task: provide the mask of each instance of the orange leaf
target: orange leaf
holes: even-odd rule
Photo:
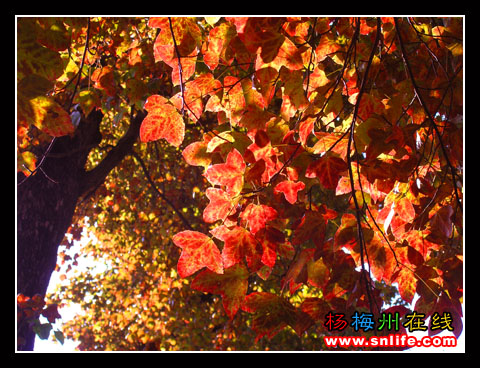
[[[414,220],[415,216],[415,211],[412,204],[411,203],[406,197],[402,197],[398,202],[395,202],[395,211],[401,219],[408,223],[410,223]]]
[[[210,165],[211,161],[211,155],[207,151],[207,143],[201,142],[194,142],[189,145],[183,150],[182,155],[188,164],[194,166],[202,166],[206,168]]]
[[[260,230],[264,228],[267,222],[273,220],[278,216],[276,210],[271,207],[264,205],[256,205],[251,202],[243,212],[242,211],[241,217],[243,220],[248,222],[248,225],[252,234],[256,233]]]
[[[227,156],[226,162],[222,164],[217,164],[212,166],[206,171],[204,175],[211,184],[216,185],[222,185],[226,187],[226,192],[230,195],[238,195],[243,187],[244,180],[243,176],[246,166],[242,156],[236,149],[233,149]]]
[[[156,141],[161,138],[165,139],[171,144],[177,148],[183,142],[185,131],[185,125],[182,117],[174,106],[169,103],[165,97],[158,95],[152,95],[147,100],[144,107],[148,111],[148,115],[144,119],[140,128],[140,138],[142,142]]]
[[[220,252],[213,240],[206,235],[199,232],[187,230],[174,235],[173,240],[174,244],[183,249],[179,259],[177,267],[180,277],[184,278],[189,276],[201,269],[205,267],[216,273],[223,274],[224,271]]]
[[[220,234],[216,234],[224,241],[224,247],[222,251],[222,257],[225,268],[227,268],[242,261],[245,256],[250,270],[257,270],[261,266],[259,263],[261,256],[262,249],[261,245],[250,232],[242,227],[236,226],[231,231],[224,231]]]
[[[296,182],[288,180],[286,180],[276,185],[274,189],[275,193],[283,193],[287,201],[292,204],[295,204],[297,197],[298,191],[304,190],[305,186],[305,185],[302,181]]]
[[[404,300],[408,303],[411,303],[415,294],[416,289],[417,281],[413,272],[405,267],[403,267],[394,274],[392,281],[397,282],[398,286],[399,292],[403,300]]]
[[[209,205],[206,207],[203,213],[203,218],[205,222],[210,223],[214,222],[218,220],[225,220],[225,218],[235,213],[235,205],[238,200],[234,201],[226,192],[221,189],[215,188],[206,188],[206,195],[210,201]]]

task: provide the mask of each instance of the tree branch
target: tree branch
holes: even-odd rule
[[[114,148],[109,151],[107,155],[98,166],[84,174],[80,191],[80,196],[85,198],[93,192],[96,188],[102,184],[105,178],[114,167],[116,167],[131,150],[139,134],[140,126],[146,115],[145,111],[139,111],[133,119],[133,113],[130,124],[130,125],[127,131]]]
[[[149,182],[156,194],[168,204],[187,227],[191,230],[193,230],[193,228],[189,222],[170,200],[158,189],[153,181],[149,172],[145,164],[141,158],[136,152],[132,150],[131,154],[132,154],[134,158],[138,161],[141,166],[147,180]]]
[[[352,143],[354,139],[354,129],[358,114],[360,103],[365,90],[366,83],[372,62],[380,39],[381,31],[381,25],[380,18],[377,18],[377,27],[376,36],[365,71],[364,77],[362,79],[360,89],[354,109],[352,121],[350,127],[350,131],[347,149],[347,160],[349,177],[353,199],[355,207],[358,240],[360,244],[360,256],[362,271],[362,275],[365,281],[365,285],[368,299],[369,299],[370,310],[373,312],[373,303],[370,291],[370,283],[366,277],[364,261],[364,251],[366,252],[365,240],[363,236],[363,230],[361,224],[362,219],[360,206],[356,197],[354,186],[355,186],[353,172],[351,154]],[[358,21],[354,37],[358,36],[360,25],[359,20]]]
[[[397,36],[399,43],[402,57],[405,68],[410,79],[416,96],[425,113],[430,121],[433,128],[439,140],[441,149],[447,164],[450,170],[452,178],[452,182],[454,187],[454,191],[458,206],[462,209],[461,201],[458,193],[458,189],[456,181],[457,175],[456,170],[451,163],[444,144],[439,130],[422,96],[419,91],[419,87],[414,77],[405,49],[398,22],[398,18],[394,18],[395,27],[397,31]]]

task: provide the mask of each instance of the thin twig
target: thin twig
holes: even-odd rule
[[[381,33],[381,25],[380,18],[377,18],[377,29],[376,36],[361,83],[360,89],[354,109],[352,121],[350,127],[350,131],[347,149],[347,158],[348,170],[353,200],[354,201],[357,226],[357,232],[360,249],[360,256],[362,271],[362,275],[365,281],[366,290],[369,301],[370,309],[373,314],[373,302],[370,290],[370,282],[367,280],[365,272],[364,255],[364,250],[366,253],[366,246],[361,223],[362,219],[361,214],[361,210],[355,194],[355,187],[352,164],[351,153],[352,145],[354,138],[354,129],[362,96],[363,96],[373,58],[379,42]],[[352,44],[355,42],[358,36],[360,27],[360,22],[358,18],[354,39],[352,40]]]
[[[172,39],[174,44],[174,47],[178,63],[179,77],[180,87],[182,99],[182,106],[181,111],[182,115],[184,114],[185,98],[183,80],[183,71],[181,63],[181,57],[175,37],[172,22],[171,17],[168,17],[169,23],[169,27],[172,35]]]
[[[83,54],[82,59],[79,70],[78,77],[77,81],[75,85],[67,111],[70,112],[70,109],[73,104],[73,101],[79,84],[81,79],[81,72],[83,68],[87,51],[89,47],[90,26],[90,18],[87,18],[87,28],[86,35],[85,48]]]
[[[156,194],[168,204],[187,227],[191,230],[193,230],[193,228],[187,219],[183,215],[176,207],[157,187],[153,181],[149,172],[144,162],[140,156],[132,149],[132,154],[137,161],[140,165],[143,171],[148,182],[149,182]]]
[[[441,149],[447,164],[450,170],[452,178],[452,182],[454,187],[454,191],[456,199],[458,206],[462,209],[461,201],[458,193],[458,189],[456,181],[457,176],[456,171],[451,162],[448,155],[441,135],[437,125],[424,100],[421,94],[420,94],[418,85],[415,79],[406,53],[405,48],[401,34],[399,25],[398,18],[394,18],[397,36],[399,43],[402,57],[405,68],[410,79],[416,96],[419,102],[426,114],[439,140]]]

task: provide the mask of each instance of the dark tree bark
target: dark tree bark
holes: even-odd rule
[[[49,283],[50,277],[56,265],[58,247],[71,223],[78,200],[90,194],[101,185],[108,174],[130,151],[138,136],[140,126],[145,116],[145,112],[140,112],[131,120],[129,129],[99,165],[90,171],[85,171],[85,164],[90,150],[99,144],[102,138],[98,128],[103,117],[100,111],[93,111],[86,119],[82,119],[74,135],[57,138],[39,170],[26,179],[22,173],[18,174],[17,199],[17,292],[31,297],[37,293],[44,297]],[[17,346],[17,350],[33,350],[35,335],[29,325],[18,322],[17,334],[25,344]]]

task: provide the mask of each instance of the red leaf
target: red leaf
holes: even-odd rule
[[[411,203],[406,197],[402,197],[398,202],[395,202],[395,211],[401,219],[408,223],[410,223],[414,220],[415,216],[415,211],[412,204]]]
[[[327,220],[336,217],[336,213],[331,210],[322,208],[322,212],[307,210],[294,230],[294,235],[292,240],[292,244],[299,245],[311,240],[315,245],[320,246],[323,244],[325,233]]]
[[[316,119],[313,117],[307,117],[307,118],[301,121],[299,125],[299,135],[300,141],[304,146],[306,143],[309,135],[313,132]]]
[[[108,96],[115,96],[117,92],[115,86],[114,73],[113,69],[107,66],[102,68],[97,69],[92,73],[91,80],[95,83],[94,85],[96,88],[104,90]]]
[[[177,148],[183,142],[185,131],[185,127],[182,116],[180,115],[175,107],[169,103],[167,99],[159,95],[152,95],[147,100],[144,107],[149,112],[145,119],[144,119],[140,128],[140,138],[142,142],[156,141],[161,138],[165,139],[171,144]]]
[[[219,63],[220,59],[226,60],[225,55],[228,49],[228,45],[232,39],[236,34],[235,28],[229,23],[223,23],[218,26],[210,30],[208,38],[208,46],[206,50],[204,50],[204,62],[211,70],[215,70]]]
[[[284,194],[285,198],[289,203],[293,204],[297,201],[297,197],[298,191],[302,191],[305,187],[305,185],[302,181],[296,182],[288,180],[286,180],[276,185],[274,189],[275,193],[280,193],[280,192]]]
[[[271,207],[264,205],[257,205],[250,203],[245,210],[241,213],[241,218],[248,223],[249,228],[252,234],[256,233],[260,230],[264,228],[267,222],[273,220],[277,217],[277,211]]]
[[[401,295],[402,299],[409,303],[411,303],[415,294],[417,282],[417,280],[413,272],[405,267],[402,267],[399,271],[395,273],[393,281],[398,283],[398,287],[400,295]]]
[[[204,175],[211,184],[225,186],[228,194],[232,196],[237,195],[242,191],[244,179],[243,176],[246,166],[242,156],[235,148],[228,155],[225,163],[213,165],[206,171]]]
[[[231,124],[236,125],[240,120],[245,112],[246,103],[245,98],[240,79],[233,76],[226,76],[224,79],[224,106],[228,109],[226,110],[227,116],[231,120]]]
[[[248,295],[247,296],[242,307],[244,311],[255,314],[252,324],[252,329],[257,333],[256,340],[257,341],[262,337],[266,335],[269,339],[273,337],[284,328],[288,325],[293,327],[297,327],[299,313],[291,303],[286,299],[274,294],[266,292],[255,292]]]
[[[218,220],[225,220],[225,218],[235,213],[235,205],[238,200],[233,200],[226,192],[221,189],[215,188],[206,188],[206,195],[210,201],[209,205],[206,207],[203,213],[203,218],[205,222],[210,223],[214,222]]]
[[[430,223],[430,229],[432,232],[428,237],[431,241],[436,243],[441,244],[447,239],[451,237],[453,229],[453,223],[451,218],[454,212],[453,208],[449,205],[440,208],[432,217]]]
[[[410,246],[416,250],[422,255],[425,260],[432,250],[438,250],[440,246],[427,240],[427,237],[430,232],[427,230],[420,231],[418,230],[411,230],[404,234],[404,239],[408,242]]]
[[[245,258],[250,269],[256,271],[259,267],[259,263],[261,259],[261,255],[262,249],[261,245],[250,232],[242,227],[236,226],[228,232],[224,231],[215,234],[224,242],[224,247],[222,251],[222,257],[225,268],[230,267],[240,262]]]
[[[186,17],[174,17],[171,20],[177,46],[181,57],[182,75],[183,83],[195,72],[196,58],[198,51],[199,42],[201,42],[201,32],[195,22]],[[150,27],[162,28],[155,41],[153,50],[154,52],[155,61],[163,61],[172,68],[172,81],[175,86],[180,84],[178,60],[168,18],[163,17],[159,18],[150,18],[149,23]]]
[[[222,258],[219,250],[211,238],[206,235],[199,232],[187,230],[179,233],[173,237],[173,243],[177,246],[183,249],[179,259],[177,267],[179,275],[183,278],[191,275],[202,268],[205,267],[216,273],[223,274],[223,269]]]
[[[292,295],[296,289],[301,286],[302,283],[306,283],[308,277],[307,270],[307,262],[312,259],[314,255],[315,249],[308,248],[310,249],[303,249],[300,253],[297,259],[293,262],[291,264],[284,279],[282,281],[282,289],[288,285]]]
[[[341,159],[337,157],[333,156],[324,156],[311,163],[307,168],[305,176],[308,178],[313,178],[317,177],[323,186],[328,189],[335,189],[338,183],[341,173],[348,169],[347,164]]]
[[[219,274],[206,270],[200,272],[192,282],[191,287],[196,290],[214,294],[220,294],[223,299],[223,305],[226,312],[230,319],[233,319],[238,310],[243,303],[247,292],[249,272],[242,264],[237,264],[229,268],[226,268],[224,274],[219,275]]]

